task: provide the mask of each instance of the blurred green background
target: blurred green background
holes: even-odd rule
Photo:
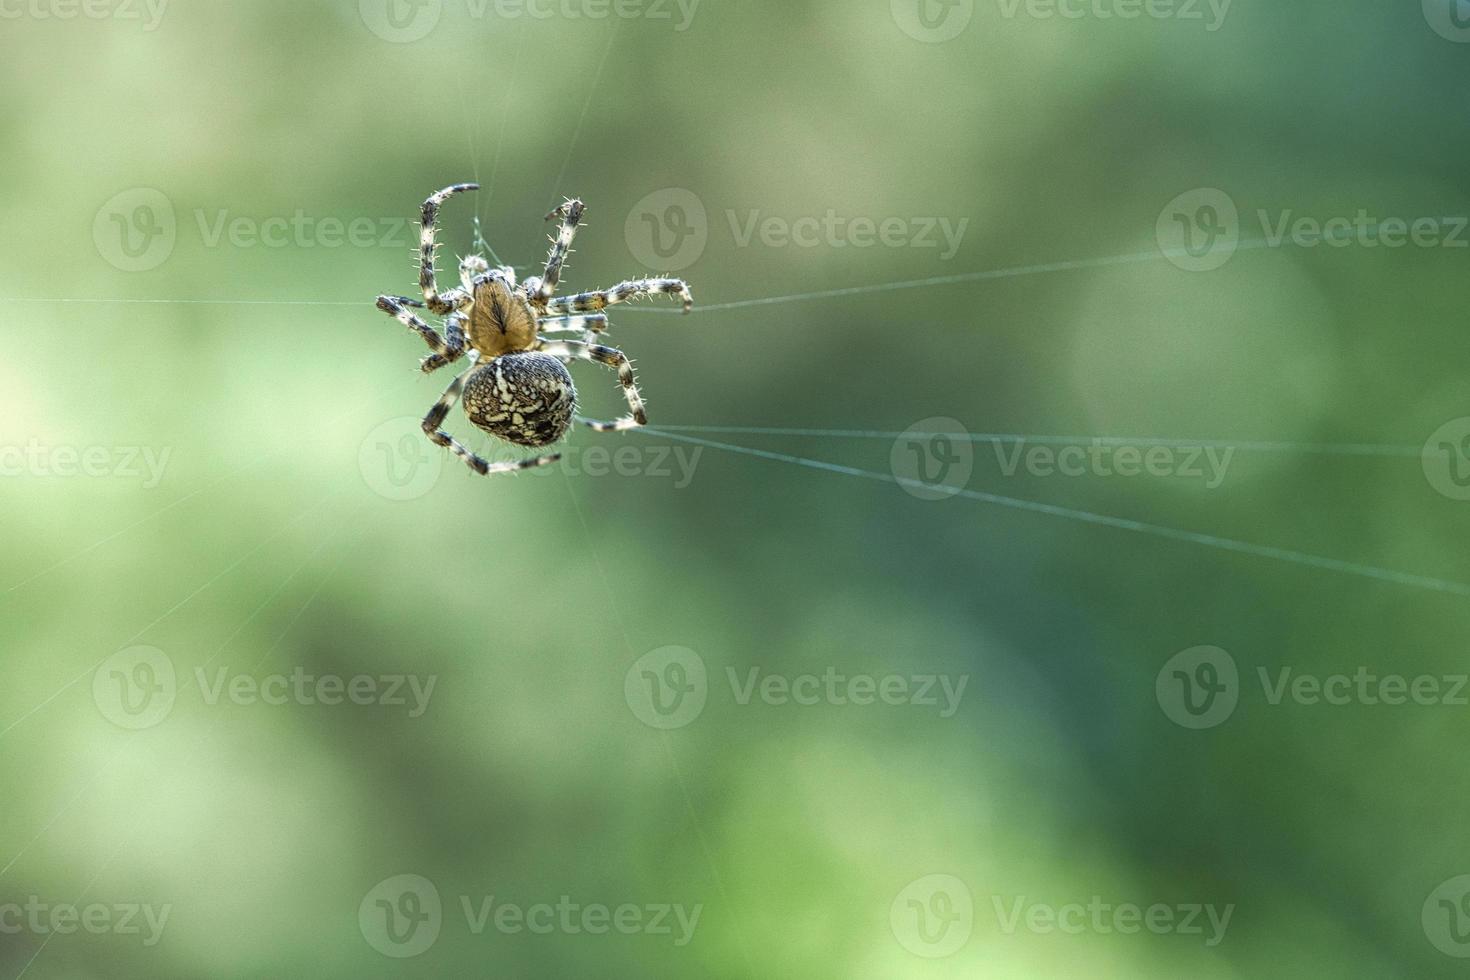
[[[1467,598],[1466,243],[1470,10],[1434,0],[1334,5],[896,0],[668,0],[221,2],[1,1],[0,492],[5,518],[0,604],[0,977],[532,976],[785,977],[1417,977],[1461,975],[1470,946],[1464,767]],[[428,192],[465,179],[485,188],[445,207],[440,268],[448,282],[475,229],[525,276],[545,255],[543,214],[571,194],[590,205],[563,292],[664,272],[688,278],[701,308],[681,319],[664,299],[613,310],[611,340],[636,359],[655,429],[621,436],[576,432],[561,467],[485,481],[422,441],[416,424],[451,377],[416,372],[423,344],[372,306],[377,293],[413,293],[414,215]],[[1435,677],[1436,693],[1392,706],[1356,685],[1339,705],[1274,691],[1281,677],[1352,675]],[[1026,451],[1092,443],[1155,456],[1156,472],[1066,474]],[[1283,221],[1358,218],[1346,241],[1266,240]],[[586,365],[576,373],[589,412],[620,411],[613,375]],[[1228,463],[1215,481],[1186,473],[1207,447]],[[1377,231],[1424,218],[1418,237],[1389,248]],[[478,449],[493,449],[457,412],[451,424]]]

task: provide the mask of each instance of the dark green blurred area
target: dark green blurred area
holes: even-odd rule
[[[1067,5],[1077,19],[999,0],[925,7],[926,17],[972,18],[952,40],[925,43],[905,2],[705,2],[655,16],[592,18],[598,0],[521,8],[443,0],[435,27],[416,41],[378,3],[175,3],[152,15],[56,17],[62,0],[0,4],[0,324],[0,450],[106,449],[111,475],[6,474],[0,612],[0,978],[344,976],[973,977],[1417,977],[1461,975],[1470,944],[1463,828],[1470,705],[1272,702],[1257,674],[1458,676],[1466,667],[1469,504],[1430,477],[1441,429],[1468,415],[1465,245],[1258,247],[1260,217],[1443,219],[1469,214],[1470,10],[1428,3],[1292,5],[1236,0],[1223,17],[1099,17],[1129,0]],[[562,292],[668,271],[689,279],[701,310],[681,319],[666,299],[612,309],[611,341],[636,359],[655,432],[573,435],[567,467],[483,481],[415,435],[450,376],[415,371],[424,345],[372,306],[378,293],[413,294],[417,206],[431,190],[465,179],[484,187],[444,208],[441,283],[472,246],[474,217],[501,259],[538,275],[550,209],[571,194],[590,205]],[[1171,439],[1237,445],[1223,481],[1004,471],[1011,445],[976,440],[968,490],[1291,552],[1285,559],[956,496],[905,493],[905,439],[707,431],[719,427],[900,432],[940,417],[981,433]],[[207,703],[194,675],[435,678],[426,706]],[[740,699],[751,668],[770,676],[966,677],[957,707]],[[1232,907],[1225,934],[1005,927],[1015,901],[1056,908],[1104,904]],[[1213,728],[1176,725],[1155,686],[1173,656],[1200,646],[1224,649],[1239,668],[1238,707]],[[639,929],[477,927],[464,907],[558,905],[700,909],[691,936]],[[958,247],[783,243],[758,228],[831,212],[845,219],[966,222]],[[1242,249],[1208,272],[1159,250],[1173,200],[1210,188],[1237,207]],[[131,731],[106,709],[116,656],[143,644],[177,668],[177,699],[165,718]],[[158,942],[113,929],[56,934],[5,916],[35,902],[169,907]],[[411,957],[383,955],[373,922],[415,908],[374,890],[403,874],[431,882],[442,903],[437,940]],[[706,669],[707,703],[687,724],[658,729],[636,694],[652,681],[690,680],[651,652]],[[705,241],[697,260],[675,270],[644,258],[652,228]],[[575,375],[592,414],[621,412],[614,375],[584,364]],[[945,956],[921,923],[967,897],[974,909]],[[135,446],[166,462],[156,481],[119,471]],[[994,271],[922,286],[734,304]],[[934,874],[964,883],[935,902],[910,890]],[[456,412],[451,423],[475,450],[493,450]],[[1438,580],[1393,583],[1362,567]],[[1319,451],[1365,443],[1406,452]]]

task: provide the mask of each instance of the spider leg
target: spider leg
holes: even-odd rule
[[[422,425],[424,432],[431,442],[447,449],[466,463],[474,472],[484,475],[513,472],[556,463],[562,456],[558,453],[522,460],[490,463],[471,451],[441,428],[450,410],[460,398],[468,378],[478,366],[478,355],[471,354],[471,366],[454,379],[439,400],[424,418]]]
[[[425,373],[430,373],[456,361],[462,356],[467,346],[465,334],[463,328],[466,319],[463,314],[457,312],[449,314],[445,322],[445,352],[431,354],[423,358],[420,363],[421,370]]]
[[[436,356],[445,358],[444,364],[451,362],[463,355],[465,346],[463,332],[453,315],[445,326],[449,336],[447,341],[434,329],[407,308],[402,297],[379,296],[376,303],[379,308],[419,334]],[[411,300],[408,305],[420,305]]]
[[[550,251],[543,276],[535,282],[535,299],[544,302],[552,298],[559,284],[560,275],[586,206],[580,200],[570,199],[547,215],[547,220],[560,215],[561,225]]]
[[[538,344],[537,349],[557,357],[596,362],[616,369],[621,384],[630,409],[630,414],[614,421],[601,421],[578,417],[579,421],[597,431],[621,431],[640,427],[648,424],[644,403],[636,384],[631,363],[623,352],[611,347],[567,341],[543,341]]]
[[[479,189],[479,185],[474,183],[464,183],[450,186],[430,196],[423,204],[421,214],[420,284],[426,304],[431,311],[441,315],[451,312],[462,297],[456,297],[454,301],[439,294],[436,280],[435,257],[437,246],[435,237],[438,212],[443,203],[454,194]]]
[[[606,290],[589,292],[576,295],[551,299],[547,304],[547,311],[551,314],[596,312],[610,306],[628,302],[647,296],[657,294],[678,295],[682,300],[686,314],[693,308],[692,294],[687,284],[683,280],[668,278],[651,278],[640,280],[626,281]]]
[[[539,321],[539,330],[544,333],[582,332],[582,343],[595,343],[597,336],[607,330],[609,324],[607,316],[602,314],[590,314],[548,318]]]

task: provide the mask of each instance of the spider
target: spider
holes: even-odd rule
[[[545,217],[561,219],[543,274],[518,284],[512,267],[492,268],[482,255],[469,255],[460,262],[460,286],[439,293],[435,272],[436,225],[439,209],[453,194],[480,189],[474,182],[450,186],[430,196],[423,204],[419,278],[424,302],[400,296],[379,295],[376,306],[420,335],[432,352],[419,365],[428,374],[468,356],[470,367],[456,377],[422,421],[423,431],[432,442],[449,450],[480,475],[519,471],[557,462],[560,452],[517,461],[488,463],[441,428],[453,405],[462,399],[469,421],[492,436],[522,447],[542,448],[563,439],[575,419],[597,431],[620,431],[644,426],[648,420],[629,359],[622,351],[595,342],[609,325],[603,308],[659,293],[681,297],[686,315],[694,306],[687,283],[670,277],[629,280],[607,290],[555,298],[561,272],[586,206],[571,198]],[[630,414],[613,421],[597,421],[576,415],[576,390],[568,367],[573,360],[592,361],[617,370]],[[443,335],[407,308],[424,308],[444,318]],[[581,341],[545,339],[543,333],[582,333]]]

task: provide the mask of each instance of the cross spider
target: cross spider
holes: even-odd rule
[[[452,407],[463,397],[466,415],[482,431],[513,444],[537,449],[563,439],[575,419],[598,431],[621,431],[646,425],[647,417],[630,362],[622,351],[593,342],[609,325],[603,308],[656,294],[679,295],[688,314],[693,304],[689,288],[681,279],[655,278],[627,281],[606,290],[555,298],[560,275],[585,208],[581,200],[569,200],[545,217],[561,217],[561,228],[552,245],[543,275],[518,283],[511,267],[491,268],[484,256],[469,255],[460,262],[460,287],[438,292],[435,268],[435,225],[440,207],[453,194],[480,189],[476,183],[450,185],[427,199],[422,208],[420,281],[424,302],[398,296],[378,296],[377,307],[418,333],[433,352],[420,362],[426,374],[469,356],[470,367],[456,377],[422,422],[429,440],[451,451],[481,475],[522,470],[557,462],[559,453],[519,461],[488,463],[440,428]],[[574,360],[593,361],[617,369],[630,414],[614,421],[597,421],[576,416],[576,390],[567,366]],[[406,307],[425,308],[445,318],[443,336]],[[542,333],[582,332],[582,341],[544,339]]]

